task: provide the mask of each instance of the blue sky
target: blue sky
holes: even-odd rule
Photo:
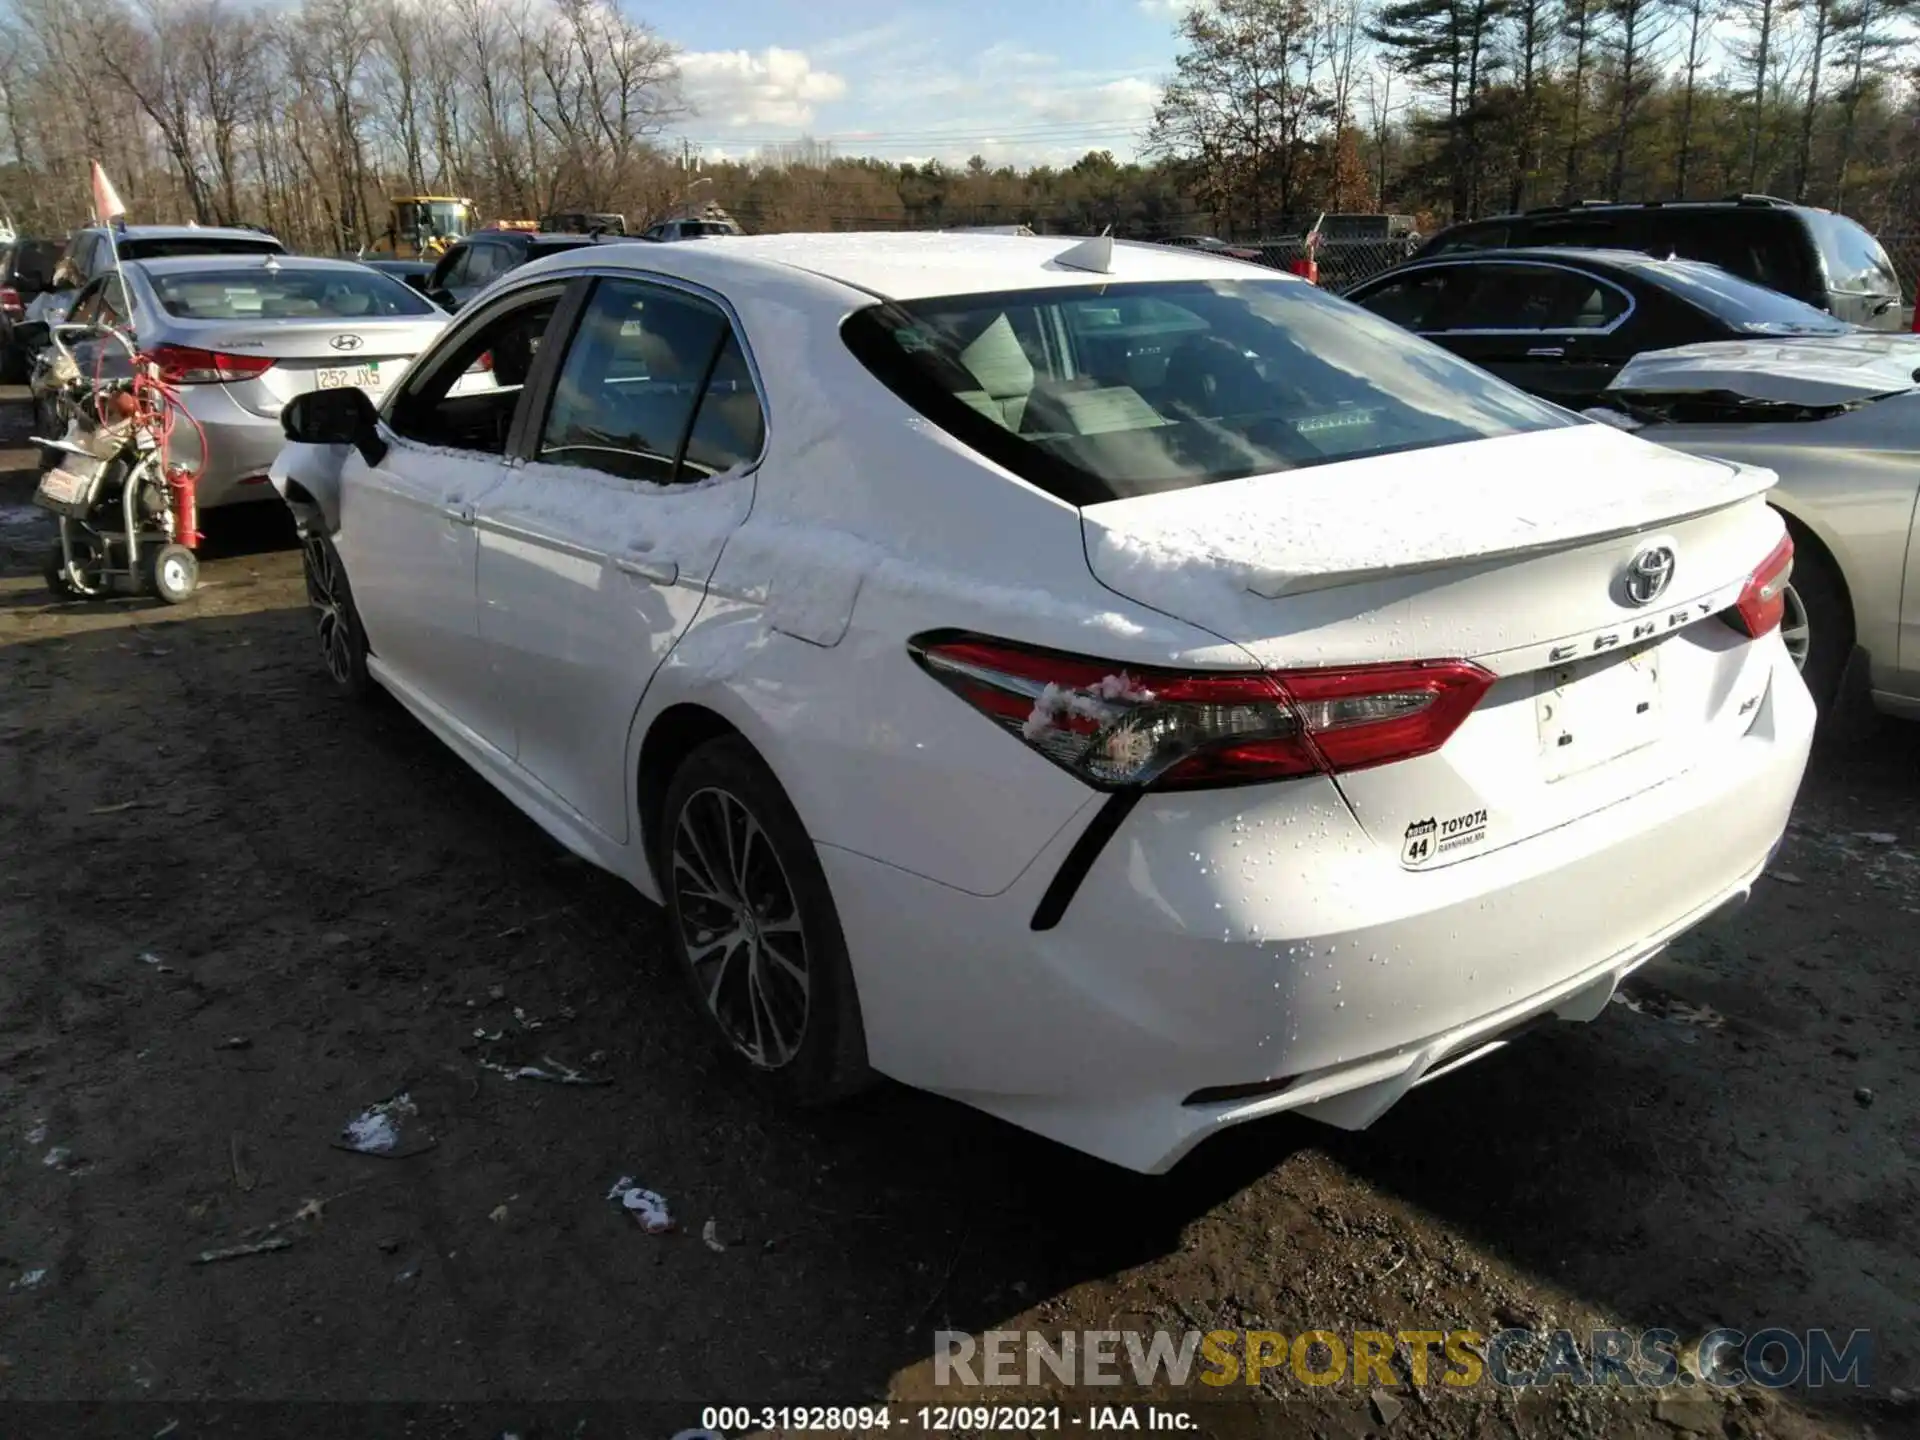
[[[959,160],[977,152],[996,162],[1062,162],[1101,147],[1125,158],[1136,153],[1161,82],[1172,68],[1177,0],[892,0],[712,0],[657,9],[640,0],[635,11],[682,48],[683,84],[700,113],[678,129],[711,156],[740,157],[766,144],[808,136],[833,142],[839,153]]]

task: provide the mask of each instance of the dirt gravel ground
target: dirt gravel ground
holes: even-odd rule
[[[1894,726],[1819,758],[1782,855],[1750,906],[1656,961],[1597,1025],[1555,1028],[1419,1092],[1363,1135],[1281,1119],[1222,1136],[1161,1180],[1120,1174],[943,1101],[890,1088],[832,1113],[772,1109],[708,1048],[667,962],[654,909],[561,851],[394,705],[354,708],[332,698],[312,652],[290,535],[274,513],[219,527],[202,594],[186,606],[50,603],[37,579],[44,526],[27,505],[29,455],[11,449],[0,477],[0,1401],[126,1401],[127,1435],[212,1433],[246,1401],[418,1401],[286,1433],[465,1435],[666,1435],[711,1404],[939,1399],[929,1358],[935,1329],[1591,1327],[1871,1329],[1872,1393],[1573,1392],[1309,1391],[1287,1377],[1242,1411],[1185,1391],[1205,1432],[1286,1435],[1894,1435],[1920,1433],[1920,1021],[1915,1008],[1920,876],[1920,728]],[[334,1148],[350,1117],[404,1092],[400,1159]],[[648,1236],[605,1197],[622,1175],[666,1196],[680,1228]],[[0,1403],[5,1434],[62,1433],[78,1414]],[[502,1073],[517,1066],[569,1067],[604,1084],[566,1087]],[[201,1265],[201,1253],[264,1240],[284,1247]],[[18,401],[0,408],[9,446],[27,433]],[[588,1403],[671,1401],[658,1413]]]

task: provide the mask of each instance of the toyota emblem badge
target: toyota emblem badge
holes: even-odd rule
[[[1675,566],[1675,553],[1671,547],[1656,546],[1638,553],[1628,564],[1624,578],[1624,587],[1627,599],[1636,606],[1650,605],[1664,593],[1671,581]]]

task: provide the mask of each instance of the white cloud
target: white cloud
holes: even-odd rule
[[[815,104],[838,100],[848,92],[845,79],[834,72],[816,69],[807,53],[770,46],[758,52],[738,51],[687,52],[678,57],[683,87],[704,121],[729,126],[762,125],[802,127],[812,124]]]
[[[1145,125],[1150,120],[1161,93],[1158,85],[1137,77],[1127,77],[1092,86],[1025,93],[1022,98],[1036,116],[1047,121]]]

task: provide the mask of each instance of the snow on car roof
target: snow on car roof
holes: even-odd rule
[[[1276,271],[1197,251],[1116,241],[1108,274],[1058,264],[1058,258],[1085,242],[1085,236],[1032,237],[944,232],[836,232],[714,237],[696,246],[666,246],[636,241],[637,251],[606,242],[590,251],[574,252],[541,268],[549,271],[631,260],[643,268],[710,283],[723,290],[729,277],[737,279],[775,267],[822,277],[870,293],[901,300],[951,295],[1145,281],[1265,279],[1287,284],[1292,279]]]
[[[1846,404],[1913,388],[1920,379],[1920,336],[1862,332],[1857,334],[1770,340],[1717,341],[1644,353],[1627,362],[1608,388],[1615,392],[1641,394],[1730,393],[1757,401],[1812,405]]]

